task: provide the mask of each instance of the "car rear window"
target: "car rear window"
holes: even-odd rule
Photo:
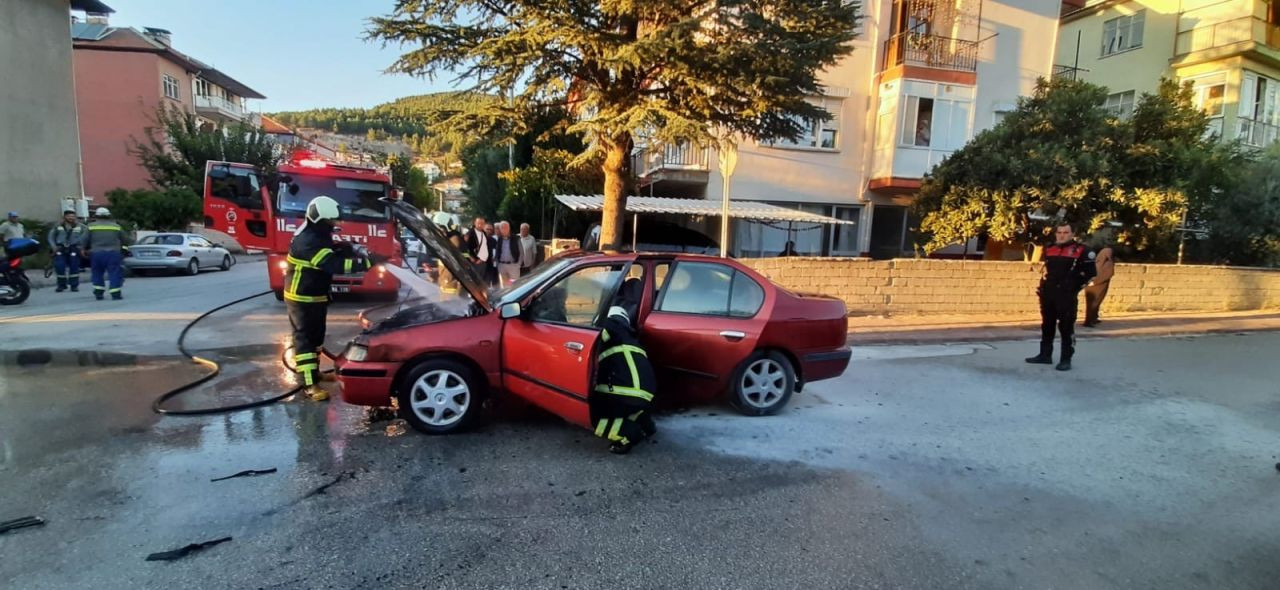
[[[183,245],[183,236],[170,234],[162,234],[144,237],[139,243],[143,245]]]

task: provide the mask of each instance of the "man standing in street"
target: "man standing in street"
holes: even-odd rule
[[[489,269],[492,265],[494,246],[486,232],[486,223],[484,217],[475,217],[472,230],[466,235],[466,242],[471,261],[479,275],[487,280],[489,276]]]
[[[509,222],[503,221],[498,224],[499,236],[497,240],[497,268],[501,287],[508,286],[520,277],[521,253],[520,241],[511,235]]]
[[[63,292],[69,287],[72,292],[77,292],[79,287],[81,262],[80,250],[84,235],[87,231],[86,226],[78,222],[75,211],[68,210],[64,212],[63,221],[49,232],[48,241],[53,257],[54,266],[57,277],[57,285],[56,292]]]
[[[333,235],[340,213],[338,202],[324,194],[311,200],[307,206],[304,225],[297,230],[291,242],[287,259],[289,266],[284,279],[285,287],[283,295],[293,331],[293,347],[297,373],[301,376],[304,393],[313,401],[328,400],[328,394],[320,385],[319,356],[324,343],[327,320],[327,311],[333,274],[348,274],[367,270],[370,265],[366,257],[354,249],[350,242],[334,242]]]
[[[91,264],[91,278],[95,299],[103,301],[105,292],[109,291],[113,300],[122,300],[123,270],[123,253],[127,248],[129,241],[124,229],[112,219],[110,211],[105,207],[98,207],[95,212],[95,220],[89,224],[83,235],[81,243]]]
[[[1061,223],[1055,229],[1055,243],[1045,249],[1043,273],[1038,290],[1042,321],[1042,336],[1039,355],[1025,359],[1030,364],[1052,364],[1053,339],[1056,325],[1061,337],[1061,354],[1056,369],[1060,371],[1070,370],[1074,349],[1074,325],[1077,318],[1078,296],[1081,289],[1096,275],[1095,262],[1096,253],[1074,240],[1074,231],[1069,223]]]
[[[19,221],[19,214],[15,211],[10,211],[7,215],[7,220],[0,223],[0,245],[7,242],[12,239],[25,238],[25,228]]]
[[[537,239],[530,234],[531,227],[528,223],[522,223],[519,230],[520,258],[520,263],[521,267],[520,274],[522,276],[526,275],[532,268],[535,264],[537,259]]]
[[[1115,265],[1112,246],[1104,245],[1097,251],[1096,264],[1097,276],[1089,283],[1085,290],[1086,304],[1085,319],[1083,325],[1087,327],[1093,327],[1100,323],[1099,312],[1109,288],[1109,282],[1114,275]]]

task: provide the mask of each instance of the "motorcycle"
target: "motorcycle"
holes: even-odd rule
[[[24,271],[21,267],[21,261],[24,256],[29,256],[39,251],[39,241],[25,238],[10,239],[5,245],[5,263],[0,266],[0,305],[16,305],[25,302],[30,294],[30,283]]]

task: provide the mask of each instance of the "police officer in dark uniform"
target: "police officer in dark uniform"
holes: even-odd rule
[[[616,454],[626,454],[636,444],[656,433],[656,426],[649,412],[656,390],[656,375],[633,325],[638,309],[640,282],[634,279],[626,281],[603,323],[597,349],[596,384],[589,399],[589,407],[595,435],[611,442],[610,451]]]
[[[358,252],[349,242],[333,242],[334,222],[339,218],[339,205],[334,199],[324,195],[315,197],[308,205],[306,211],[306,222],[296,233],[290,245],[287,261],[289,266],[284,279],[285,285],[283,294],[293,330],[293,346],[297,371],[301,377],[307,397],[315,401],[328,400],[328,393],[320,386],[319,355],[324,343],[330,287],[333,275],[359,272],[369,269],[370,263],[364,251]]]
[[[1056,369],[1062,371],[1070,370],[1072,357],[1074,353],[1074,325],[1077,317],[1078,293],[1096,274],[1095,261],[1096,253],[1074,239],[1074,233],[1070,224],[1062,223],[1055,228],[1055,243],[1045,249],[1044,270],[1038,291],[1042,321],[1042,336],[1039,355],[1025,359],[1030,364],[1052,364],[1052,357],[1055,323],[1061,337],[1061,355]]]

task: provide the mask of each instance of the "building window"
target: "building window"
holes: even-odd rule
[[[180,87],[177,79],[167,74],[164,74],[162,82],[164,96],[176,100],[180,100]]]
[[[969,139],[969,114],[971,103],[960,101],[938,99],[914,96],[906,96],[904,102],[902,132],[900,144],[904,146],[923,147],[945,150],[954,150],[963,146]]]
[[[858,224],[861,214],[861,207],[834,206],[832,214],[835,218],[854,222],[853,224],[833,225],[830,228],[831,235],[830,252],[832,256],[860,256],[860,251],[858,245]]]
[[[1205,113],[1209,120],[1206,135],[1211,136],[1222,136],[1224,115],[1226,82],[1226,73],[1218,73],[1196,78],[1191,81],[1193,85],[1193,100],[1195,105]]]
[[[825,98],[815,101],[816,106],[822,106],[833,117],[828,121],[812,120],[798,120],[802,130],[801,135],[794,140],[780,139],[771,144],[776,147],[793,147],[835,150],[839,149],[839,136],[840,118],[842,102],[840,98]]]
[[[207,80],[197,78],[194,83],[195,93],[198,96],[206,96],[204,97],[212,96],[211,90],[211,86]]]
[[[1111,19],[1104,23],[1102,50],[1101,55],[1106,56],[1120,52],[1142,47],[1143,37],[1143,28],[1145,17],[1145,10],[1141,10],[1134,14]]]
[[[1132,116],[1134,108],[1135,96],[1135,91],[1128,91],[1108,95],[1103,107],[1109,111],[1118,118],[1127,119]]]
[[[1280,127],[1280,111],[1277,93],[1280,89],[1280,82],[1251,72],[1245,72],[1241,85],[1238,138],[1247,145],[1258,147],[1265,147],[1276,141]]]

